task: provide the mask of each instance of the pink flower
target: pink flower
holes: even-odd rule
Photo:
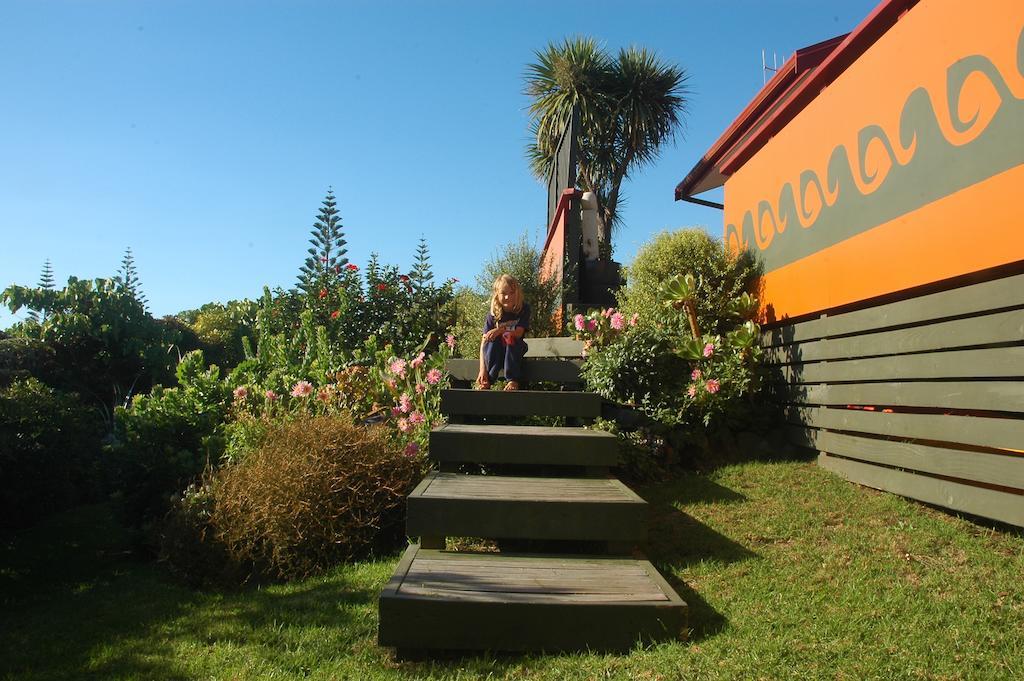
[[[417,411],[413,411],[409,416],[409,423],[415,425],[421,424],[426,420],[423,414]]]
[[[435,385],[440,382],[442,377],[442,373],[438,368],[433,368],[427,372],[426,379],[427,383],[431,385]]]
[[[691,384],[688,388],[687,391],[688,396],[692,398],[696,396],[697,389],[696,385]]]
[[[417,383],[415,387],[415,391],[416,393],[421,395],[426,391],[427,387],[425,384],[421,383]]]
[[[636,326],[638,322],[639,318],[639,314],[638,313],[634,313],[630,318],[629,323],[630,326]]]
[[[419,447],[418,443],[414,442],[409,442],[405,448],[404,452],[406,456],[411,457],[416,456],[419,452]]]
[[[456,339],[453,334],[448,334],[446,337],[446,343],[451,351],[455,349]]]
[[[395,380],[393,379],[387,379],[386,381],[385,379],[385,384],[390,390],[395,391],[397,388],[397,384]]]
[[[410,361],[410,365],[412,369],[415,369],[422,365],[425,358],[425,354],[421,351],[417,356],[417,357]]]
[[[587,331],[596,331],[598,327],[598,323],[596,319],[588,319],[587,322]]]
[[[246,398],[248,394],[248,389],[244,386],[239,386],[234,389],[233,394],[236,399],[242,399]]]
[[[703,352],[703,356],[706,358],[710,357],[714,354],[715,347],[713,343],[709,342],[704,347]]]
[[[603,311],[601,313],[603,317],[608,318],[615,312],[615,308],[609,308],[602,310]]]
[[[574,325],[576,330],[581,331],[585,330],[585,317],[581,314],[576,314],[574,317]]]
[[[399,399],[399,406],[402,413],[407,413],[411,410],[412,406],[412,402],[410,396],[406,393],[402,393]]]
[[[317,399],[321,401],[326,403],[330,400],[331,394],[328,389],[325,388],[318,391],[317,395]]]
[[[350,263],[346,265],[346,269],[349,271],[354,272],[359,270],[358,266],[354,264]]]
[[[336,311],[332,311],[330,315],[331,319],[338,319],[340,315],[340,311],[338,310],[334,310]]]
[[[279,398],[277,394],[272,390],[265,390],[265,395],[266,399],[271,401],[275,401]]]
[[[610,324],[612,329],[618,330],[622,330],[625,326],[625,320],[622,314],[618,312],[614,312],[610,317]]]
[[[401,432],[406,433],[410,431],[412,428],[407,418],[400,418],[397,422],[397,426]]]
[[[720,382],[716,379],[711,379],[706,382],[705,386],[708,392],[713,394],[718,392],[720,388]]]
[[[702,375],[701,371],[698,369],[694,369],[691,373],[691,380],[694,381],[698,381],[701,379]]]
[[[390,363],[390,371],[401,378],[405,378],[406,372],[406,368],[407,364],[404,359],[396,359]]]
[[[402,413],[400,407],[396,406],[391,408],[391,412],[393,417],[397,417],[401,415]]]
[[[290,394],[294,397],[308,397],[313,391],[313,385],[307,381],[298,381],[293,387]]]

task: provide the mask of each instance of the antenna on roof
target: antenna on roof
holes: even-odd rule
[[[765,85],[768,79],[767,74],[770,71],[774,73],[778,71],[777,57],[777,53],[773,52],[772,66],[768,66],[766,56],[766,51],[762,48],[762,73],[763,85]]]

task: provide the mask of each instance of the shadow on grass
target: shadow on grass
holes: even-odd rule
[[[196,672],[187,667],[189,651],[201,650],[222,642],[261,647],[267,663],[288,668],[290,660],[275,649],[283,628],[321,628],[366,634],[370,626],[357,610],[376,601],[377,589],[351,584],[338,575],[274,589],[246,589],[230,592],[197,592],[173,581],[159,565],[135,560],[127,550],[127,535],[120,530],[106,506],[81,508],[6,540],[0,551],[0,678],[35,679],[68,678],[194,679]]]
[[[717,634],[724,630],[728,623],[727,618],[716,610],[693,588],[678,576],[679,572],[699,563],[714,562],[722,565],[759,558],[758,554],[679,509],[692,504],[730,504],[746,502],[746,496],[695,473],[664,484],[642,488],[638,492],[650,505],[648,541],[649,559],[689,606],[690,641],[699,641]]]

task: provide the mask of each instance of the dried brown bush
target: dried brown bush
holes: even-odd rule
[[[213,488],[214,501],[209,523],[236,563],[253,565],[256,571],[285,579],[305,576],[370,552],[383,538],[401,536],[406,497],[424,474],[422,460],[405,456],[383,427],[359,425],[340,417],[307,417],[278,424],[267,433],[261,445],[238,463],[219,470]]]

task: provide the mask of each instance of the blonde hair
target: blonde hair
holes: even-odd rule
[[[519,312],[522,310],[524,301],[522,288],[517,280],[512,276],[508,274],[501,274],[495,280],[492,286],[492,293],[490,303],[490,311],[494,318],[496,323],[500,320],[503,310],[499,296],[502,288],[507,285],[511,289],[512,307],[512,312]]]

